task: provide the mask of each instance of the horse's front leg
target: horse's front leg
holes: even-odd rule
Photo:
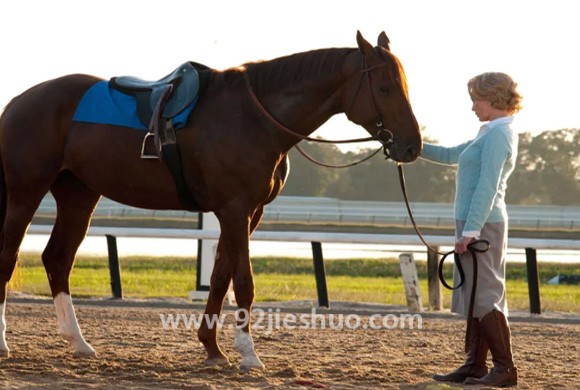
[[[254,222],[255,216],[240,218],[240,213],[226,212],[217,216],[220,220],[221,236],[224,240],[225,246],[232,271],[233,287],[238,307],[237,324],[235,342],[235,346],[242,356],[241,369],[246,372],[254,368],[263,370],[264,366],[255,351],[254,344],[251,334],[251,311],[255,293],[253,275],[249,255],[249,233],[258,225]],[[261,208],[257,219],[261,219]]]

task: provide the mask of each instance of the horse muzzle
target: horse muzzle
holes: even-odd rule
[[[406,141],[396,140],[394,134],[389,130],[382,126],[382,122],[378,121],[376,125],[379,129],[376,134],[376,139],[382,144],[384,153],[386,157],[392,159],[397,162],[411,162],[416,160],[420,154],[422,149],[422,142],[421,138],[411,141]]]
[[[422,148],[422,143],[420,140],[419,142],[407,143],[392,142],[387,145],[383,144],[385,149],[385,153],[388,157],[397,162],[406,163],[415,161],[419,156],[421,152]]]

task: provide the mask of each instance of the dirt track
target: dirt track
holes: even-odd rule
[[[73,359],[66,343],[57,333],[54,310],[51,304],[22,301],[8,303],[6,317],[8,327],[7,340],[11,349],[11,357],[0,360],[0,386],[4,388],[53,388],[64,389],[95,388],[150,389],[199,388],[333,388],[342,389],[357,388],[449,389],[429,379],[433,373],[446,371],[460,364],[464,322],[450,315],[423,315],[423,329],[338,330],[326,329],[280,329],[268,334],[261,330],[255,330],[254,337],[257,351],[266,367],[266,371],[246,373],[239,372],[240,357],[233,348],[234,329],[224,329],[219,337],[233,365],[226,368],[206,368],[203,362],[205,354],[193,331],[182,326],[175,330],[163,330],[159,314],[200,312],[198,308],[175,305],[162,307],[118,307],[77,304],[77,316],[87,339],[97,351],[97,357],[92,359]],[[515,359],[520,375],[520,388],[545,389],[580,388],[580,322],[575,315],[573,319],[551,320],[513,318],[512,323]],[[370,311],[360,311],[363,325],[368,324]],[[285,307],[280,315],[293,311]],[[293,313],[300,314],[300,308]]]

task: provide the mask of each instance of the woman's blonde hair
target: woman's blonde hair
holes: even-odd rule
[[[510,76],[504,73],[496,72],[487,72],[474,77],[467,82],[468,90],[472,100],[487,100],[495,109],[506,110],[513,114],[521,110],[521,106],[522,97],[517,90],[517,85]]]

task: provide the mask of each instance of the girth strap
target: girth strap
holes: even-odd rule
[[[192,211],[196,211],[200,210],[200,206],[193,197],[188,189],[184,175],[181,156],[174,127],[171,118],[165,118],[161,115],[164,105],[171,94],[172,89],[172,85],[168,85],[163,91],[160,99],[155,109],[149,126],[149,130],[143,141],[141,156],[143,158],[157,158],[164,161],[170,172],[174,181],[180,202],[186,210]],[[156,155],[147,155],[144,153],[147,141],[149,137],[153,137],[155,150]]]
[[[184,208],[189,211],[199,211],[200,207],[191,194],[187,186],[184,175],[181,157],[176,138],[175,137],[175,142],[162,144],[162,151],[163,159],[173,178],[177,191],[179,199]],[[173,132],[173,136],[175,136],[174,130],[170,120],[165,120]]]

